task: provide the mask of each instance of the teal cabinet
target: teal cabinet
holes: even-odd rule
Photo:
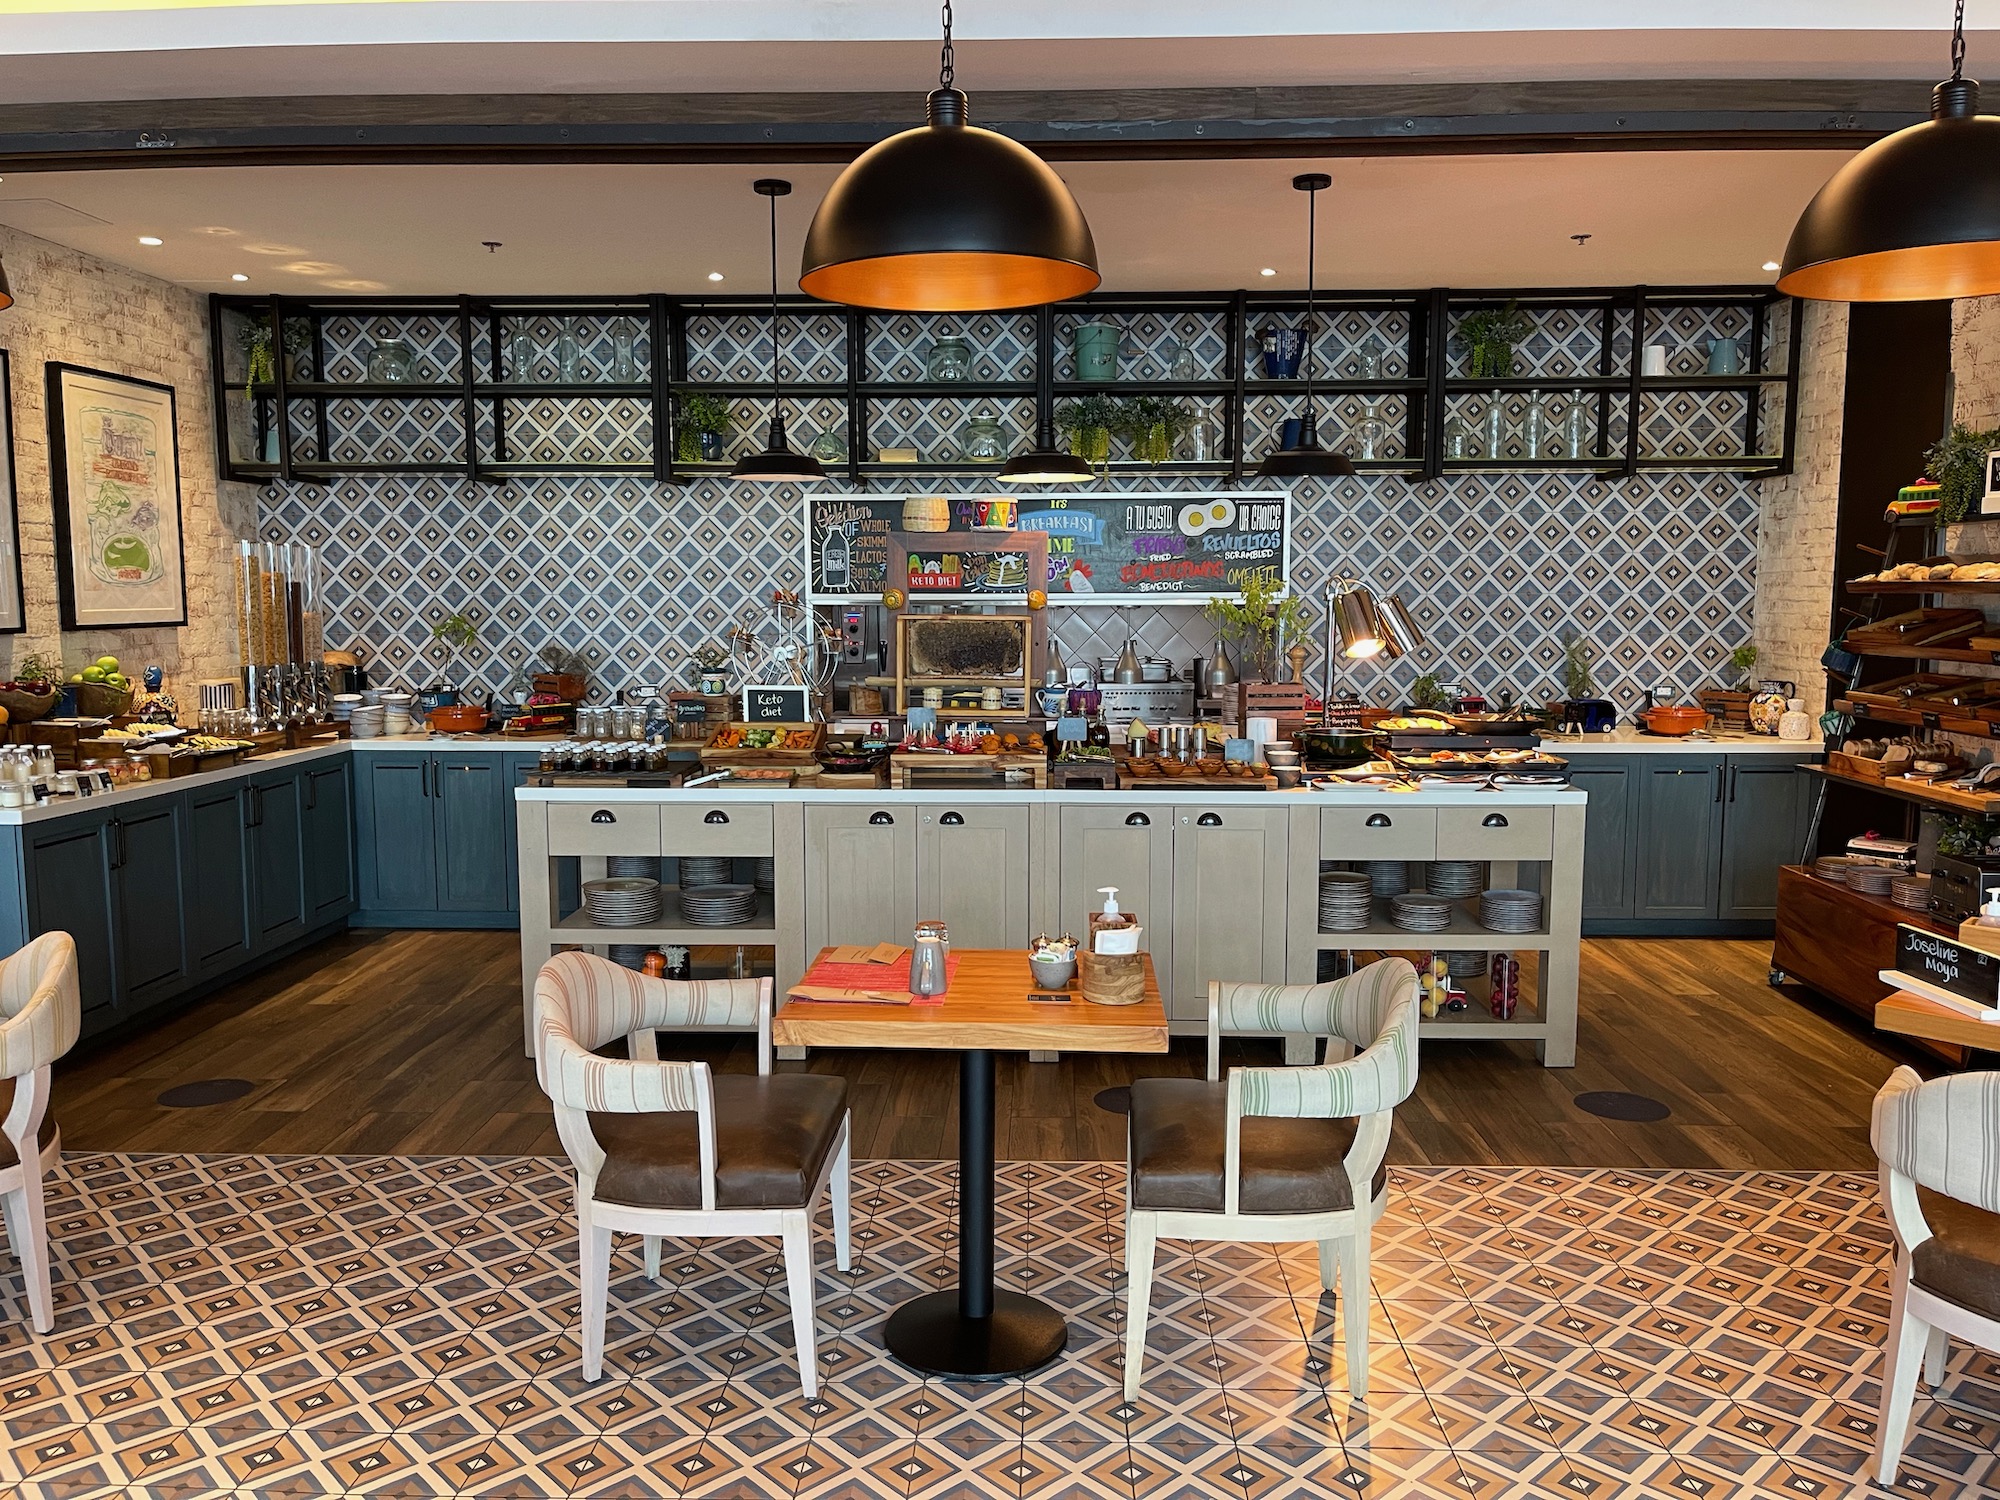
[[[436,856],[430,795],[431,755],[427,752],[359,755],[356,795],[360,907],[363,913],[425,913],[437,910]]]
[[[512,796],[501,757],[490,754],[460,756],[438,753],[433,757],[434,835],[437,854],[437,907],[444,912],[505,912],[512,908],[516,877],[505,829]]]
[[[114,932],[113,954],[119,1007],[129,1013],[170,998],[184,990],[191,979],[185,887],[182,878],[186,860],[187,806],[184,798],[165,795],[122,807],[105,826]]]
[[[292,767],[247,777],[248,811],[247,865],[253,952],[261,953],[291,942],[307,930],[304,818],[300,768]]]
[[[1771,756],[1732,756],[1727,759],[1718,907],[1721,917],[1749,920],[1775,920],[1777,904],[1777,878],[1780,865],[1799,862],[1811,805],[1811,778],[1798,773],[1795,760]]]
[[[92,810],[56,821],[27,825],[25,843],[27,934],[30,938],[58,930],[70,933],[76,946],[83,1027],[88,1032],[100,1031],[119,1018],[113,956],[116,928],[112,905],[106,831],[110,815]]]
[[[302,769],[303,827],[306,920],[309,927],[317,928],[350,915],[357,900],[352,768],[347,756],[335,760],[310,763]]]
[[[1637,780],[1630,757],[1578,756],[1571,761],[1571,785],[1588,795],[1582,875],[1582,914],[1584,921],[1629,918],[1633,915],[1633,873],[1636,817],[1633,803]]]
[[[1641,918],[1713,919],[1718,911],[1717,867],[1722,837],[1724,766],[1720,757],[1635,756],[1639,764],[1638,827],[1634,891],[1634,916]]]
[[[356,755],[355,815],[359,903],[354,919],[358,925],[404,927],[503,927],[517,924],[516,829],[512,790],[536,763],[532,754],[437,751],[364,752]]]
[[[235,780],[193,790],[187,794],[187,862],[182,884],[185,891],[189,951],[193,974],[199,980],[233,971],[252,956],[246,871],[247,794],[243,781]]]

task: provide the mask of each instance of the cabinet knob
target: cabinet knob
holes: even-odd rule
[[[614,813],[607,809],[598,809],[591,814],[590,821],[594,824],[614,824],[617,820]]]
[[[706,813],[703,820],[705,824],[714,825],[727,825],[730,821],[728,815],[719,808]]]
[[[1509,826],[1509,821],[1504,814],[1496,812],[1488,815],[1482,819],[1482,826],[1488,828],[1504,828]]]
[[[1223,820],[1219,814],[1212,812],[1207,812],[1200,815],[1196,820],[1197,826],[1204,827],[1221,827]]]
[[[954,811],[949,811],[942,814],[939,818],[940,825],[956,827],[964,825],[965,820],[962,814]]]
[[[1144,812],[1132,812],[1124,821],[1126,826],[1139,827],[1150,827],[1150,819]]]
[[[1392,818],[1385,813],[1377,812],[1369,815],[1365,820],[1364,826],[1372,828],[1387,828],[1392,826]]]
[[[885,826],[894,824],[893,815],[885,811],[878,811],[870,815],[868,821],[870,825],[879,826]]]

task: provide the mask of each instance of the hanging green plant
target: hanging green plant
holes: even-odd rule
[[[1057,410],[1056,419],[1073,455],[1094,466],[1108,464],[1111,433],[1120,426],[1122,403],[1109,395],[1092,394],[1064,402]]]
[[[1457,338],[1467,352],[1470,377],[1474,379],[1502,379],[1513,375],[1513,349],[1531,332],[1531,324],[1511,298],[1501,309],[1479,309],[1467,314],[1458,323]]]
[[[247,317],[237,328],[237,341],[245,356],[247,382],[253,386],[274,384],[276,380],[275,354],[270,315]],[[291,363],[291,372],[304,378],[310,378],[309,355],[312,343],[312,330],[309,320],[303,317],[291,317],[285,323],[285,349]]]
[[[1175,446],[1189,425],[1189,418],[1178,401],[1158,395],[1139,395],[1120,402],[1115,426],[1131,446],[1136,457],[1150,464],[1164,464],[1173,457]]]
[[[1590,641],[1574,630],[1563,633],[1560,643],[1563,653],[1561,672],[1566,696],[1570,701],[1586,700],[1594,697],[1593,665],[1594,651]]]
[[[714,394],[685,386],[674,391],[676,458],[678,462],[693,463],[704,459],[702,436],[718,437],[727,431],[730,423],[730,410],[726,401]]]
[[[1974,430],[1954,421],[1949,434],[1928,448],[1925,457],[1925,474],[1939,485],[1939,518],[1946,523],[1961,521],[1972,512],[1985,492],[1986,454],[2000,447],[2000,429]]]

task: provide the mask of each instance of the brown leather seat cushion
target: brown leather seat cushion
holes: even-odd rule
[[[846,1083],[842,1077],[814,1074],[713,1076],[716,1123],[716,1201],[718,1207],[802,1207],[836,1140],[845,1111]],[[590,1125],[607,1158],[596,1183],[598,1201],[643,1207],[700,1208],[701,1202],[697,1115],[687,1111],[655,1114],[589,1113]]]
[[[1136,1208],[1223,1211],[1227,1084],[1194,1079],[1148,1078],[1131,1085],[1130,1146],[1131,1201]],[[1346,1210],[1353,1206],[1343,1159],[1355,1136],[1355,1120],[1245,1117],[1240,1126],[1241,1177],[1238,1208],[1244,1213],[1301,1213]],[[1386,1182],[1386,1168],[1377,1170],[1371,1194],[1379,1198]]]
[[[38,1143],[44,1151],[55,1138],[57,1127],[52,1106],[44,1111],[38,1134]],[[12,1110],[15,1097],[16,1080],[0,1078],[0,1120]],[[19,1159],[12,1142],[0,1133],[0,1170],[18,1165]]]
[[[1947,1196],[1919,1188],[1920,1207],[1934,1234],[1912,1253],[1912,1279],[1915,1285],[1989,1318],[2000,1318],[2000,1216]]]

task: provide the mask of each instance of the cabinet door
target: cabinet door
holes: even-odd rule
[[[351,768],[345,759],[305,766],[302,777],[307,926],[317,928],[353,911],[356,897]]]
[[[435,911],[438,904],[434,820],[430,796],[431,754],[421,751],[413,754],[357,754],[357,844],[361,909],[369,911]]]
[[[512,800],[502,761],[491,753],[456,757],[441,752],[433,757],[432,779],[437,851],[436,877],[438,910],[466,912],[502,912],[510,910],[516,874],[509,859],[505,820]]]
[[[251,957],[246,874],[247,811],[245,783],[233,781],[191,792],[188,797],[188,860],[185,880],[190,960],[197,977],[227,972]]]
[[[1718,864],[1722,819],[1723,764],[1721,757],[1634,756],[1640,779],[1638,845],[1635,864],[1634,916],[1649,918],[1714,918],[1718,908]]]
[[[1175,809],[1165,806],[1062,805],[1060,811],[1058,915],[1059,929],[1081,937],[1087,933],[1089,913],[1102,908],[1102,887],[1116,886],[1121,909],[1137,915],[1142,927],[1141,946],[1152,954],[1156,973],[1163,985],[1170,983]]]
[[[518,855],[518,805],[514,797],[514,789],[530,782],[537,773],[539,756],[532,753],[509,753],[504,758],[506,773],[504,782],[505,800],[502,819],[505,842],[505,862],[509,873],[507,881],[507,910],[518,911],[519,899]],[[573,872],[575,866],[569,861],[563,861],[563,872]]]
[[[1198,1020],[1206,1017],[1207,987],[1211,979],[1282,983],[1285,976],[1286,863],[1288,854],[1288,819],[1284,809],[1178,807],[1175,811],[1171,988],[1166,998],[1170,1019]]]
[[[875,806],[863,805],[806,806],[807,883],[806,954],[808,962],[827,944],[894,942],[908,945],[917,916],[916,867],[917,808],[912,805]]]
[[[1635,776],[1627,759],[1579,755],[1571,757],[1570,784],[1588,794],[1582,874],[1582,918],[1630,918],[1633,914],[1632,877],[1635,815],[1632,805]]]
[[[251,933],[254,950],[262,952],[289,942],[306,931],[306,910],[304,828],[300,772],[296,770],[249,778],[247,787],[249,804],[249,860]]]
[[[1799,861],[1809,806],[1809,778],[1797,772],[1798,762],[1786,757],[1761,755],[1727,757],[1720,878],[1719,915],[1725,918],[1772,921],[1776,915],[1779,866]]]
[[[154,797],[120,810],[107,827],[116,938],[116,969],[120,1004],[130,1013],[173,996],[186,987],[191,974],[182,879],[185,862],[185,808],[179,796]]]
[[[107,852],[106,815],[68,816],[29,836],[27,848],[27,881],[30,936],[58,930],[70,933],[76,946],[82,1015],[85,1031],[99,1030],[118,1018],[113,961],[115,933]]]
[[[943,803],[918,807],[916,878],[918,917],[944,921],[955,946],[971,949],[1025,948],[1030,938],[1028,856],[1029,812],[1026,806],[954,805]]]

